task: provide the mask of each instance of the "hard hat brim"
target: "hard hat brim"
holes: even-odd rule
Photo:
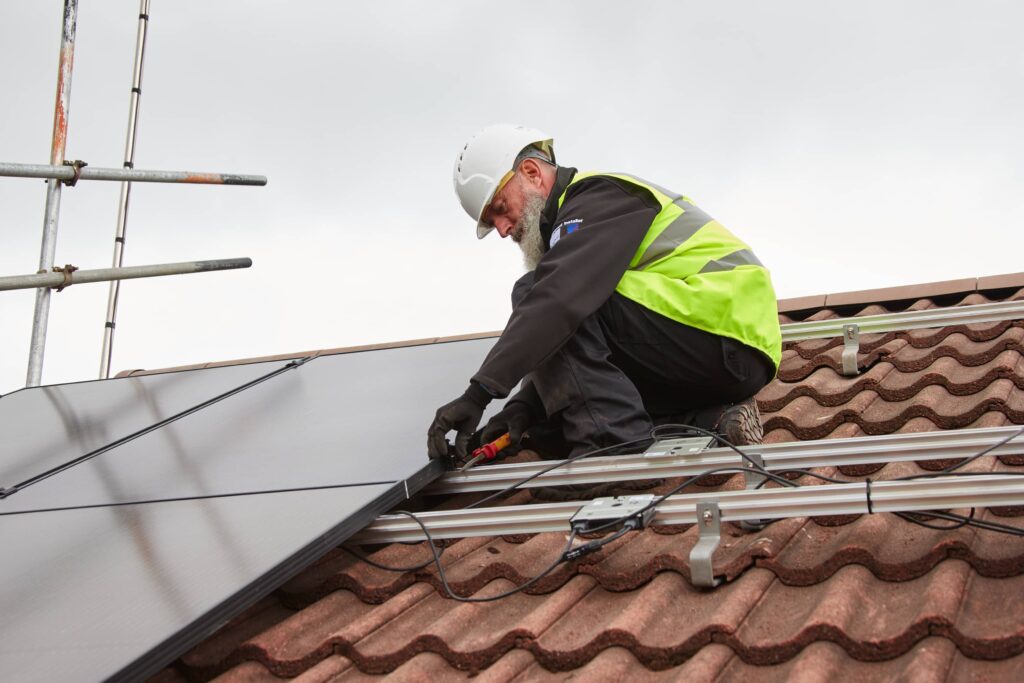
[[[488,234],[494,230],[494,227],[486,224],[480,221],[478,221],[476,232],[478,239],[484,239]]]

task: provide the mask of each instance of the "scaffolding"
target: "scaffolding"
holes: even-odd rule
[[[181,171],[139,170],[134,168],[135,137],[144,58],[145,42],[149,19],[150,0],[140,0],[139,20],[131,94],[125,157],[122,168],[95,168],[80,160],[68,161],[65,157],[79,0],[64,0],[54,117],[49,164],[24,164],[0,162],[0,176],[47,179],[46,201],[38,271],[35,275],[0,277],[0,290],[35,288],[36,294],[26,380],[26,386],[39,386],[41,379],[52,290],[61,291],[72,284],[111,281],[99,377],[108,378],[120,280],[134,278],[216,271],[250,267],[252,263],[248,257],[122,268],[128,201],[131,182],[140,182],[263,186],[267,178],[260,175]],[[122,183],[115,239],[113,267],[108,269],[80,270],[74,266],[54,267],[62,190],[64,186],[73,187],[81,180],[118,181]]]

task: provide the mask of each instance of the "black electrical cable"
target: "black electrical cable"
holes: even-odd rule
[[[561,460],[532,474],[513,484],[486,497],[466,506],[462,509],[471,509],[496,499],[508,493],[546,473],[586,457],[590,457],[615,450],[650,441],[652,437],[637,439],[610,446],[601,448],[575,455],[567,459]]]
[[[1021,429],[1007,436],[996,443],[989,446],[977,453],[959,462],[935,472],[925,473],[921,474],[909,475],[895,479],[897,481],[921,478],[938,477],[953,474],[957,476],[974,475],[972,476],[993,474],[990,472],[955,472],[960,469],[1024,434],[1024,428]],[[1008,472],[1004,474],[1024,474],[1024,473],[1012,473]]]
[[[593,528],[595,532],[620,524],[633,515],[640,514],[658,505],[670,496],[675,495],[703,477],[724,472],[747,472],[749,468],[724,467],[703,472],[683,482],[631,515],[614,520]],[[963,524],[949,529],[967,525],[1005,533],[1024,535],[1024,530],[1018,530],[1013,527],[973,519],[973,509],[971,517],[965,517],[932,511],[923,511],[915,514],[931,516],[963,522]],[[965,460],[956,466],[962,466],[988,453],[1024,433],[1024,428]],[[798,473],[834,483],[843,484],[856,483],[836,479],[806,470],[793,469],[784,471]],[[948,473],[944,471],[901,478],[894,481],[913,479],[917,477],[956,476],[975,476],[988,473]],[[795,483],[780,477],[778,473],[771,473],[757,466],[757,473],[767,477],[758,487],[763,486],[768,479],[784,481],[786,485],[800,487]],[[909,513],[896,513],[906,520],[924,527],[935,529],[940,528],[909,516]],[[866,484],[866,495],[869,511],[873,512],[873,506],[870,497],[870,484]],[[752,460],[736,446],[727,444],[749,461]],[[674,427],[705,431],[684,425],[664,425]],[[727,443],[726,439],[716,436],[722,443]],[[1007,473],[1020,475],[1024,473]]]
[[[720,435],[715,432],[691,425],[679,423],[667,423],[654,427],[651,431],[651,438],[655,439],[662,435],[662,431],[669,431],[673,429],[677,429],[687,432],[692,432],[706,436],[729,448],[735,452],[744,460],[759,474],[763,474],[767,471],[760,464],[745,452]],[[791,482],[786,482],[790,485],[796,486]]]
[[[986,520],[973,519],[970,525],[976,527],[987,530],[1013,535],[1024,536],[1024,529]],[[962,519],[962,517],[953,513],[939,513],[934,513],[935,517],[950,519]]]
[[[645,438],[601,448],[574,456],[566,460],[561,460],[542,470],[521,480],[506,488],[489,495],[484,498],[464,507],[463,509],[471,509],[502,496],[511,491],[545,473],[567,464],[583,458],[645,442],[651,439]],[[435,561],[432,557],[419,564],[407,567],[395,567],[376,562],[363,554],[347,546],[341,546],[345,551],[379,569],[401,573],[411,571],[417,571],[424,568]],[[439,554],[443,554],[443,546]]]
[[[936,511],[918,512],[911,513],[905,512],[895,512],[893,513],[905,520],[923,527],[935,530],[946,531],[955,530],[970,525],[975,518],[976,509],[972,507],[968,516],[961,519],[952,525],[946,526],[935,525],[915,518],[915,515],[949,519],[942,514]]]
[[[965,466],[994,450],[1008,443],[1014,439],[1024,434],[1024,428],[1021,429],[978,453],[960,462],[943,469],[941,472],[948,473],[952,472]]]
[[[0,500],[53,476],[92,459],[115,448],[203,409],[290,370],[299,367],[314,358],[310,356],[293,360],[278,368],[261,376],[141,429],[64,463],[7,488],[0,487]]]
[[[577,534],[574,529],[570,533],[566,546],[556,559],[543,571],[519,586],[499,594],[481,598],[462,596],[455,593],[450,587],[434,541],[427,527],[414,513],[403,510],[396,510],[394,514],[401,514],[412,518],[420,527],[426,537],[433,554],[433,561],[437,567],[442,584],[449,597],[460,602],[475,603],[492,602],[520,592],[533,585],[554,571],[562,562],[566,561],[566,555],[571,550]]]
[[[489,495],[463,508],[472,509],[503,496],[508,493],[546,473],[581,459],[643,443],[665,436],[665,432],[673,429],[702,434],[719,442],[737,453],[753,467],[743,469],[737,468],[729,468],[700,473],[683,486],[675,488],[665,496],[639,511],[644,512],[695,481],[709,474],[721,471],[746,472],[752,469],[766,478],[791,487],[796,484],[767,471],[746,453],[723,437],[711,431],[694,426],[678,423],[672,423],[654,427],[647,438],[638,439],[585,452],[557,462],[536,472],[505,488]],[[342,546],[347,552],[375,567],[383,570],[398,572],[417,571],[429,565],[434,559],[427,559],[422,563],[408,567],[393,567],[377,562],[350,548]],[[592,552],[620,537],[633,528],[624,526],[621,531],[594,546]],[[594,531],[600,531],[626,522],[636,515],[628,515],[595,528]],[[418,518],[413,517],[422,528],[427,529]],[[414,515],[406,511],[402,514]]]
[[[655,507],[663,502],[669,497],[676,494],[692,485],[704,477],[727,472],[738,473],[746,472],[750,469],[736,466],[711,469],[700,473],[674,487],[666,493],[659,496],[643,507],[630,514],[591,528],[590,531],[599,532],[622,523]]]
[[[552,464],[507,487],[469,505],[462,509],[475,508],[502,496],[546,473],[581,459],[657,439],[669,435],[679,435],[671,430],[705,435],[737,453],[750,467],[725,467],[706,470],[695,475],[654,499],[640,510],[592,528],[588,532],[598,532],[622,525],[616,533],[571,550],[571,546],[576,534],[574,530],[565,550],[544,572],[518,587],[499,595],[478,599],[457,596],[448,586],[440,560],[443,549],[439,552],[425,524],[413,513],[406,511],[395,511],[412,518],[424,532],[433,557],[417,566],[406,568],[392,568],[373,561],[347,548],[349,552],[379,568],[395,571],[415,571],[423,568],[432,562],[436,564],[446,590],[453,599],[471,602],[485,602],[499,599],[523,590],[553,571],[560,563],[597,550],[639,527],[628,523],[707,476],[724,473],[746,473],[752,471],[766,478],[756,486],[761,489],[769,480],[787,487],[801,487],[798,483],[786,479],[783,474],[798,474],[837,484],[856,483],[831,477],[808,470],[795,468],[771,473],[740,448],[717,433],[691,425],[672,423],[657,426],[651,430],[649,438],[635,440],[586,452]],[[896,511],[896,515],[912,523],[934,530],[952,530],[968,526],[1004,533],[1024,536],[1024,530],[1006,525],[976,519],[974,507],[968,517],[935,511],[921,511],[913,514],[952,521],[954,526],[937,526],[916,518],[910,513]],[[976,476],[990,473],[954,472],[1024,433],[1023,428],[961,462],[937,472],[903,477],[893,481],[942,476]],[[865,493],[869,511],[873,513],[869,479]],[[1024,476],[1024,472],[1005,473]]]
[[[594,540],[565,552],[562,556],[568,560],[573,560],[583,556],[597,551],[621,537],[630,531],[637,530],[640,528],[637,524],[632,525],[623,525],[621,529],[609,536]],[[591,533],[589,529],[587,533]]]
[[[341,549],[373,567],[387,571],[401,573],[418,571],[428,566],[434,562],[433,557],[429,558],[418,564],[405,567],[395,567],[383,564],[376,561],[362,553],[348,546],[342,545]],[[445,548],[442,546],[439,552],[439,555],[443,554]]]

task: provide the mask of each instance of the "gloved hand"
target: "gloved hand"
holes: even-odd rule
[[[469,387],[463,395],[438,409],[433,422],[428,430],[428,453],[431,458],[446,458],[448,454],[447,433],[451,430],[456,430],[455,448],[458,460],[466,459],[468,443],[481,419],[484,410],[492,397],[483,387],[476,383],[471,382]]]
[[[495,440],[507,432],[511,440],[511,446],[517,446],[521,440],[524,433],[535,421],[534,413],[530,406],[523,401],[510,400],[505,407],[491,418],[483,429],[481,436],[481,443],[486,444]]]
[[[493,417],[488,422],[481,434],[481,443],[490,443],[508,431],[511,441],[511,448],[519,445],[524,433],[529,427],[543,419],[544,415],[543,406],[532,383],[528,381],[519,392],[511,397],[503,408]]]

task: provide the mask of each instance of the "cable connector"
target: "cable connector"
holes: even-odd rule
[[[607,529],[620,525],[628,530],[641,530],[653,519],[655,510],[652,504],[656,498],[653,494],[640,495],[597,498],[580,508],[570,521],[570,528],[578,534],[584,534]]]
[[[593,541],[587,543],[567,551],[563,555],[563,559],[566,561],[572,561],[595,552],[600,549],[603,545]]]

